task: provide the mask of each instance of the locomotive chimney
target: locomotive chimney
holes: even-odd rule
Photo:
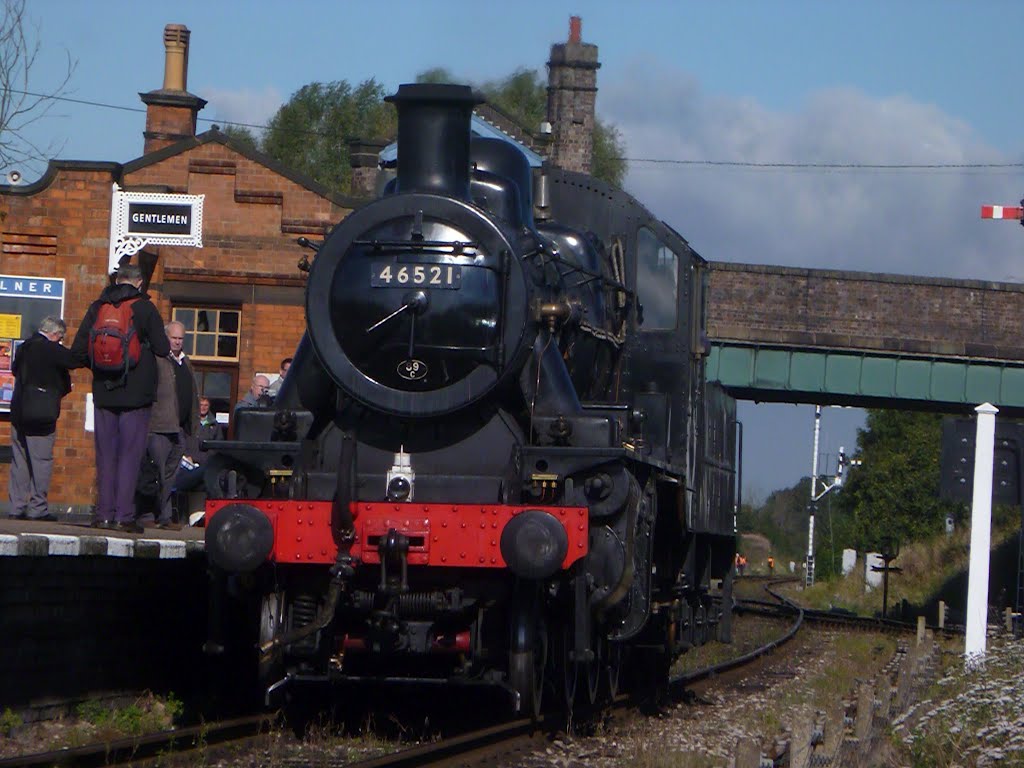
[[[167,24],[164,30],[165,66],[163,85],[161,89],[139,95],[147,106],[144,150],[146,154],[163,148],[183,139],[195,137],[197,114],[208,102],[187,92],[187,75],[190,31],[186,26],[179,24]]]
[[[469,201],[470,159],[470,121],[473,107],[483,101],[469,86],[446,84],[402,84],[396,94],[385,99],[395,104],[398,112],[398,163],[397,192],[436,192]]]

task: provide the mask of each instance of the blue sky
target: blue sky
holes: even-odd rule
[[[583,40],[599,46],[598,115],[620,129],[629,159],[729,160],[742,162],[911,164],[1018,163],[1024,159],[1024,103],[1016,92],[1024,2],[875,2],[561,2],[482,3],[478,2],[179,2],[163,5],[115,0],[30,0],[29,14],[39,23],[42,49],[30,80],[41,91],[58,79],[67,52],[76,61],[71,97],[142,110],[137,94],[162,86],[164,24],[182,22],[192,30],[188,90],[210,101],[201,118],[262,124],[290,94],[309,81],[376,79],[390,89],[437,65],[475,83],[504,76],[519,68],[543,69],[552,43],[566,40],[569,15],[583,16]],[[1024,232],[1011,222],[981,222],[978,210],[981,203],[1016,204],[1024,193],[1021,168],[915,171],[778,171],[632,162],[625,187],[685,236],[706,259],[1024,282]],[[813,412],[809,407],[744,405],[747,491],[760,495],[810,474]],[[32,140],[66,159],[129,161],[142,153],[143,113],[62,103],[30,128]],[[822,419],[822,452],[834,456],[841,444],[851,449],[863,412],[829,408]],[[22,169],[29,180],[42,169],[28,164]]]

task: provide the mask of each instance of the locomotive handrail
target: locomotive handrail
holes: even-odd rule
[[[479,244],[471,241],[463,242],[438,241],[380,240],[354,240],[352,244],[371,247],[376,251],[382,251],[386,249],[392,249],[398,251],[414,251],[427,249],[449,251],[454,255],[476,256],[475,252],[480,248]],[[471,250],[475,253],[466,253]]]

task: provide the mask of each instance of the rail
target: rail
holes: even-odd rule
[[[132,738],[0,760],[0,768],[47,768],[56,764],[76,768],[94,768],[135,763],[149,758],[174,756],[176,760],[187,759],[189,753],[248,742],[266,734],[278,720],[275,715],[261,715]],[[478,764],[519,751],[536,748],[551,734],[563,731],[566,726],[565,713],[549,713],[536,720],[519,719],[501,723],[448,738],[348,764],[348,768],[411,768],[415,766],[442,766],[474,762]],[[795,617],[784,635],[740,656],[673,677],[669,681],[669,690],[675,699],[691,684],[749,664],[791,641],[804,625],[804,611],[797,608],[794,613],[784,606],[775,605],[774,615],[787,614]],[[632,700],[628,694],[621,694],[609,706],[614,709],[626,708]]]
[[[212,723],[171,730],[139,737],[131,737],[80,746],[18,756],[0,760],[0,768],[51,768],[55,765],[94,768],[132,763],[165,755],[172,751],[181,754],[230,743],[235,744],[266,735],[277,721],[277,714],[261,714]]]

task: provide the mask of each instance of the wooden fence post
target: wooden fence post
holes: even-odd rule
[[[741,737],[737,742],[735,752],[735,768],[760,768],[761,758],[760,744],[752,738],[748,737]]]

